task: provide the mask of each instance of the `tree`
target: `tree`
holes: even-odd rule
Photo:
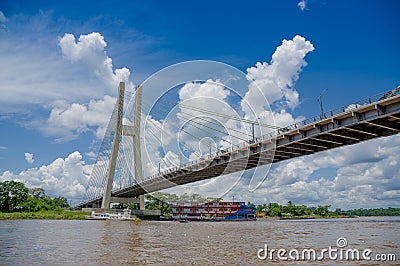
[[[314,210],[314,214],[318,215],[325,216],[328,214],[329,214],[329,210],[328,209],[332,206],[330,205],[327,205],[323,206],[319,206]]]
[[[63,197],[59,197],[61,196],[54,198],[53,200],[53,204],[57,207],[65,208],[69,207],[68,201],[67,198]]]
[[[153,210],[160,210],[162,215],[170,213],[170,211],[169,204],[166,202],[162,200],[161,201],[159,197],[156,197],[150,194],[146,194],[148,195],[145,195],[146,200],[147,200],[145,204],[146,205],[146,209]],[[162,195],[164,196],[160,198],[165,198],[165,195]],[[160,196],[159,194],[158,196]]]
[[[282,212],[281,207],[278,203],[271,203],[268,205],[268,209],[266,213],[269,216],[282,216]]]
[[[190,196],[190,201],[193,202],[198,202],[198,201],[201,197],[199,194],[195,193]]]
[[[29,190],[29,195],[33,197],[34,198],[38,199],[42,199],[48,196],[45,194],[45,190],[42,188],[32,188],[30,189]]]
[[[175,194],[173,193],[171,194],[167,194],[167,202],[172,203],[170,202],[175,202],[179,201],[179,197]]]
[[[35,212],[41,210],[42,204],[41,200],[33,197],[34,196],[28,195],[27,199],[22,203],[22,207],[24,211],[33,212]]]
[[[23,183],[15,181],[3,181],[5,182],[0,182],[0,211],[5,212],[11,212],[15,209],[27,199],[29,190],[26,187]]]
[[[214,202],[219,203],[220,202],[224,199],[222,198],[215,198],[211,201]]]
[[[188,202],[190,198],[190,196],[186,193],[185,193],[181,195],[179,200],[183,202]]]

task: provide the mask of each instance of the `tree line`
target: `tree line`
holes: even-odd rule
[[[400,216],[400,208],[393,208],[389,207],[387,208],[383,208],[363,209],[363,208],[351,210],[346,211],[346,212],[348,215],[367,216]]]
[[[296,217],[319,216],[324,217],[341,216],[346,215],[346,213],[340,209],[336,209],[335,211],[330,211],[329,209],[332,205],[325,205],[314,207],[310,207],[303,205],[295,205],[290,201],[285,205],[281,205],[277,203],[272,203],[259,205],[255,206],[258,213],[263,213],[267,216],[272,217]]]
[[[350,217],[355,216],[400,216],[400,208],[392,208],[390,207],[386,209],[382,208],[366,209],[342,210],[338,208],[333,211],[330,210],[331,205],[326,205],[315,207],[308,207],[304,205],[295,205],[290,201],[285,205],[280,205],[277,203],[272,203],[260,205],[257,205],[256,209],[258,213],[263,213],[267,216],[273,217],[292,216],[290,217],[306,216],[315,215],[323,217],[333,217],[346,216]]]
[[[15,181],[5,181],[0,183],[0,212],[6,212],[4,213],[15,212],[35,212],[47,210],[56,210],[70,207],[66,198],[64,197],[58,197],[52,198],[46,195],[44,188],[27,188],[23,183]]]

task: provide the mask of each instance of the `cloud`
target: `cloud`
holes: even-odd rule
[[[303,10],[306,9],[307,4],[305,0],[303,0],[301,1],[296,5],[300,7],[301,11],[305,11]]]
[[[27,187],[32,188],[39,187],[44,188],[47,194],[52,197],[63,196],[72,199],[82,199],[85,191],[85,187],[89,179],[89,173],[91,170],[91,166],[85,164],[80,153],[76,151],[64,158],[58,158],[48,165],[43,165],[36,168],[31,168],[16,174],[9,171],[4,172],[0,177],[0,181],[13,180],[23,182]]]
[[[31,121],[25,123],[25,126],[42,132],[45,136],[54,137],[56,143],[61,143],[76,139],[81,134],[87,132],[92,132],[96,139],[102,139],[109,121],[116,102],[116,98],[109,96],[105,96],[100,100],[90,100],[89,104],[81,103],[73,103],[71,104],[64,100],[54,101],[51,105],[51,110],[48,118],[41,118]]]
[[[7,27],[5,23],[7,19],[2,11],[0,9],[0,31],[4,31],[5,32],[7,33],[8,31]],[[1,35],[1,32],[0,33]]]
[[[55,30],[58,26],[51,16],[51,12],[41,12],[40,14],[29,16],[21,14],[7,18],[5,24],[8,30],[7,34],[0,33],[0,73],[0,89],[2,93],[0,99],[0,112],[12,116],[19,116],[17,120],[21,121],[36,119],[43,116],[53,101],[63,100],[69,102],[87,102],[91,99],[100,99],[106,94],[116,96],[117,86],[112,92],[98,79],[91,78],[91,74],[83,64],[72,65],[71,61],[63,59],[57,45],[57,34]]]
[[[228,146],[228,142],[235,143],[242,142],[247,139],[246,135],[238,134],[233,130],[241,131],[241,125],[228,117],[235,117],[239,119],[240,116],[236,110],[232,107],[232,103],[229,103],[228,97],[232,95],[232,92],[219,81],[208,80],[204,83],[190,82],[185,84],[179,91],[179,98],[180,100],[178,116],[180,125],[187,125],[186,130],[192,134],[198,136],[202,139],[207,137],[213,139],[217,144],[217,146]],[[187,134],[183,134],[184,138],[183,141],[187,141],[191,138]],[[224,132],[229,134],[229,141],[224,140],[228,138],[223,138]],[[190,146],[194,146],[199,147],[198,140],[195,140],[196,144],[192,143]],[[222,114],[227,117],[215,116],[213,113]],[[207,113],[199,112],[199,110],[206,110]]]
[[[76,43],[74,34],[65,34],[59,41],[59,45],[61,48],[63,55],[71,61],[84,63],[94,73],[96,77],[103,81],[109,89],[114,90],[118,87],[119,82],[126,82],[127,89],[133,89],[133,84],[129,81],[130,71],[127,67],[113,70],[112,58],[108,57],[105,51],[106,43],[103,36],[97,32],[93,32],[86,35],[81,35]]]
[[[25,157],[25,160],[30,164],[32,164],[34,162],[33,155],[34,154],[29,153],[25,152],[27,153],[24,153]]]
[[[74,36],[66,34],[61,38],[57,37],[60,29],[53,18],[51,12],[40,12],[39,14],[31,16],[21,14],[6,18],[4,24],[9,29],[7,33],[0,36],[0,78],[1,82],[0,87],[2,94],[0,98],[0,112],[12,118],[22,126],[42,132],[44,135],[54,137],[57,142],[63,142],[77,138],[83,132],[93,132],[97,138],[101,138],[114,106],[119,80],[125,81],[127,89],[132,88],[133,84],[129,81],[130,73],[128,68],[113,69],[112,59],[106,55],[106,44],[104,38],[98,33],[83,35],[75,42]],[[72,114],[80,115],[73,119]],[[60,55],[60,51],[64,53],[64,57]]]
[[[0,146],[0,150],[4,150],[8,149],[8,147],[2,146]]]
[[[247,100],[253,108],[256,108],[256,113],[261,113],[265,111],[263,105],[259,106],[257,103],[259,102],[259,95],[258,90],[260,90],[271,104],[279,102],[282,108],[288,108],[292,110],[299,105],[299,94],[294,88],[294,84],[298,79],[303,67],[307,65],[306,61],[304,59],[306,55],[314,50],[314,45],[303,37],[297,35],[291,40],[283,40],[281,45],[277,47],[273,55],[270,63],[265,62],[261,63],[259,62],[253,67],[247,68],[247,77],[250,82],[249,89],[245,96],[245,100]],[[248,111],[249,110],[244,109],[247,115]]]
[[[307,64],[305,57],[308,53],[314,51],[314,45],[303,37],[297,35],[291,40],[283,40],[281,45],[277,47],[270,62],[259,62],[254,66],[247,69],[247,78],[249,82],[248,90],[241,103],[242,109],[245,114],[245,118],[250,119],[260,118],[262,122],[269,124],[273,124],[270,120],[273,115],[276,126],[283,127],[304,119],[304,117],[300,117],[294,118],[291,113],[300,103],[298,91],[294,87],[295,83],[298,79],[301,71]],[[264,97],[268,100],[271,110],[265,103]]]
[[[98,155],[98,154],[92,151],[88,151],[90,152],[86,152],[85,155],[92,160],[96,160],[96,159]]]
[[[47,120],[44,124],[40,121],[32,122],[31,126],[36,127],[47,135],[56,137],[56,142],[65,142],[76,138],[81,134],[88,131],[94,132],[96,138],[100,139],[103,137],[116,101],[116,98],[106,95],[102,99],[98,100],[91,99],[89,103],[70,103],[64,100],[60,100],[54,101],[51,105],[52,109]],[[102,35],[96,32],[86,35],[81,35],[76,43],[73,34],[65,34],[59,41],[59,45],[65,57],[74,62],[83,62],[90,71],[109,88],[110,92],[115,93],[120,81],[126,82],[126,90],[133,89],[133,84],[129,81],[130,73],[129,69],[125,68],[113,70],[112,59],[106,55],[105,48],[107,45]]]
[[[93,131],[96,138],[101,139],[104,135],[107,126],[117,99],[110,96],[104,96],[104,98],[100,100],[92,100],[87,104],[82,104],[74,103],[70,104],[64,101],[58,101],[53,103],[53,107],[51,111],[45,127],[42,129],[46,135],[55,136],[62,136],[68,139],[76,138],[80,134],[87,131]],[[61,141],[64,139],[58,139]]]
[[[3,12],[1,10],[0,13],[0,23],[2,23],[6,22],[6,18]]]

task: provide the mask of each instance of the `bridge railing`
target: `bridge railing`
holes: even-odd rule
[[[287,131],[299,128],[300,127],[320,121],[346,112],[377,101],[397,95],[395,94],[391,95],[389,90],[389,92],[381,93],[361,100],[339,108],[334,109],[304,120],[297,122],[282,129],[280,130],[283,131]]]

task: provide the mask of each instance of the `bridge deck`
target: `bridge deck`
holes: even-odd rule
[[[390,98],[382,99],[372,103],[349,109],[318,121],[302,125],[296,125],[274,136],[261,138],[253,143],[249,143],[245,146],[233,148],[215,155],[211,158],[201,160],[185,166],[168,170],[158,175],[153,176],[131,186],[112,192],[112,196],[121,197],[133,197],[179,185],[190,183],[260,166],[265,164],[274,163],[331,149],[354,144],[376,138],[398,134],[400,130],[400,94]],[[101,201],[101,197],[84,203],[80,206],[87,206],[95,202]]]

